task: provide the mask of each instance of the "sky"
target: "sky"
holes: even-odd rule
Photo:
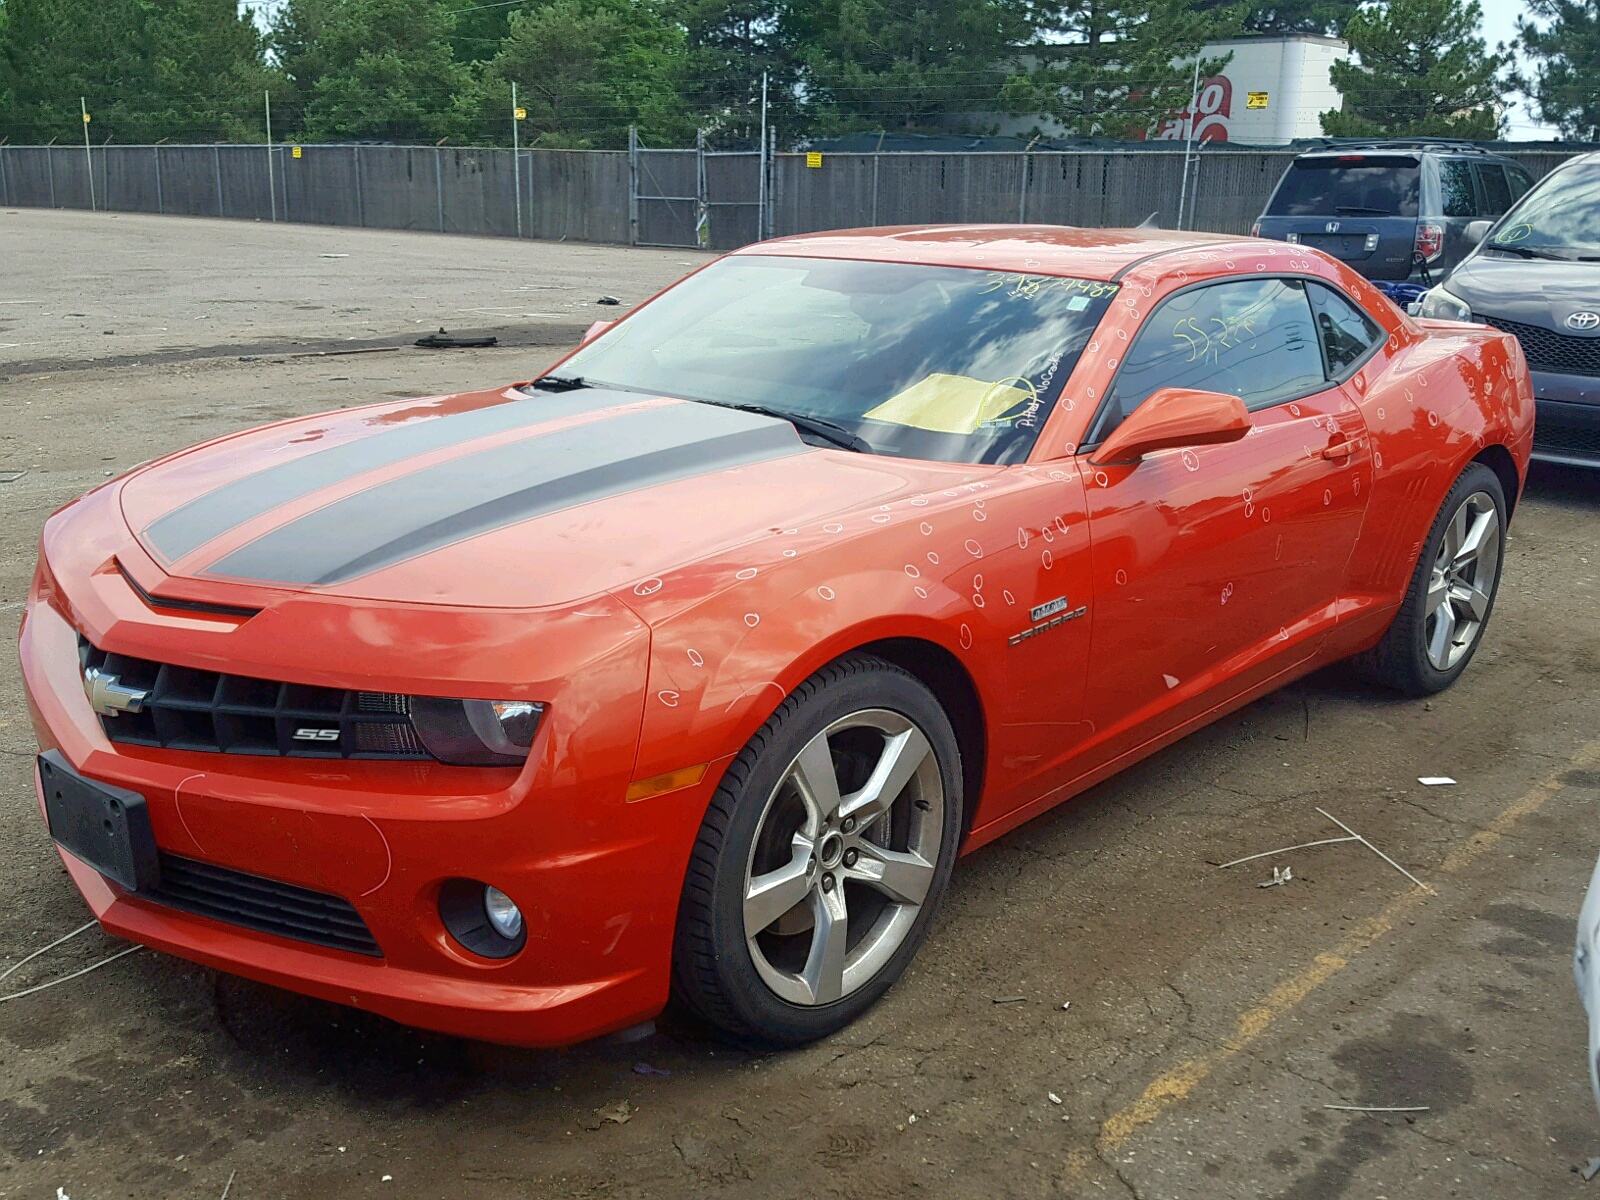
[[[1482,34],[1491,52],[1501,43],[1509,45],[1516,34],[1516,17],[1529,14],[1527,5],[1519,0],[1480,0],[1483,11]],[[1556,129],[1538,123],[1524,101],[1518,101],[1508,114],[1509,124],[1508,137],[1513,140],[1539,140],[1556,138]]]

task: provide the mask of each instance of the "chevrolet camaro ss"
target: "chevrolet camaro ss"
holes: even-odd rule
[[[535,1046],[567,1043],[650,1020],[672,999],[734,1039],[792,1046],[837,1031],[890,988],[924,939],[957,857],[1285,682],[1347,657],[1378,683],[1416,695],[1448,687],[1469,663],[1491,616],[1507,527],[1529,461],[1534,399],[1518,342],[1488,327],[1408,318],[1342,264],[1297,246],[1213,235],[1007,226],[871,230],[775,240],[720,258],[603,329],[538,379],[506,388],[350,409],[230,435],[143,466],[71,503],[47,521],[19,645],[37,735],[39,804],[70,875],[106,931],[216,968],[454,1034]]]

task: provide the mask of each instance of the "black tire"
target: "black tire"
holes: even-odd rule
[[[734,1042],[783,1048],[802,1045],[839,1031],[872,1006],[903,973],[926,936],[929,922],[947,887],[963,826],[962,770],[958,745],[949,719],[931,691],[907,671],[867,654],[852,654],[829,665],[798,686],[730,764],[706,814],[688,868],[677,921],[673,967],[673,997],[697,1017]],[[764,818],[803,748],[835,723],[867,711],[888,711],[912,723],[928,741],[941,787],[944,808],[930,884],[910,927],[885,963],[851,991],[828,1003],[799,1004],[779,996],[763,977],[745,936],[746,874],[755,870],[758,834],[764,837]],[[898,812],[911,794],[909,783],[894,806]],[[841,905],[848,889],[842,881],[836,885]]]
[[[1354,660],[1362,674],[1373,681],[1407,695],[1422,696],[1437,693],[1452,685],[1473,659],[1491,615],[1499,583],[1507,523],[1507,506],[1503,488],[1496,473],[1484,464],[1474,462],[1463,471],[1447,495],[1431,527],[1415,567],[1405,599],[1380,643]],[[1489,497],[1497,518],[1496,543],[1493,577],[1487,589],[1488,603],[1472,634],[1471,642],[1448,667],[1440,668],[1430,657],[1427,646],[1429,618],[1427,599],[1435,568],[1452,520],[1469,500],[1480,495]]]

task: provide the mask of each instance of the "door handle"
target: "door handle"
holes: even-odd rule
[[[1322,452],[1322,457],[1329,460],[1341,460],[1349,457],[1361,448],[1362,442],[1360,438],[1342,438],[1337,442],[1328,445]]]

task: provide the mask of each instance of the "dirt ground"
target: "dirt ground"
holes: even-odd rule
[[[1296,1198],[1554,1197],[1583,1194],[1576,1168],[1600,1152],[1600,1123],[1583,1068],[1584,1027],[1569,968],[1574,920],[1600,841],[1594,814],[1600,791],[1600,479],[1539,469],[1515,517],[1499,605],[1482,651],[1457,688],[1427,703],[1379,696],[1332,670],[1257,703],[963,861],[929,943],[904,981],[859,1025],[813,1049],[766,1057],[728,1050],[671,1021],[643,1040],[530,1053],[422,1034],[141,951],[49,991],[0,1004],[0,1197],[418,1197],[981,1197]],[[684,253],[24,209],[0,221],[0,820],[0,970],[83,923],[87,914],[52,850],[32,797],[32,745],[13,639],[41,524],[51,510],[116,471],[183,444],[269,419],[376,399],[527,379],[597,315],[600,293],[635,303],[701,259]],[[1432,887],[1422,892],[1365,846],[1348,842],[1294,853],[1289,885],[1262,889],[1270,864],[1214,865],[1261,850],[1339,836],[1320,805]],[[96,963],[122,946],[92,930],[0,983],[2,995]],[[413,336],[440,326],[502,335],[503,348],[448,353],[409,348]],[[405,344],[404,350],[293,358],[306,350]],[[1421,1111],[1361,1114],[1330,1105],[1402,1107]],[[1453,775],[1455,786],[1420,787],[1425,775]]]

